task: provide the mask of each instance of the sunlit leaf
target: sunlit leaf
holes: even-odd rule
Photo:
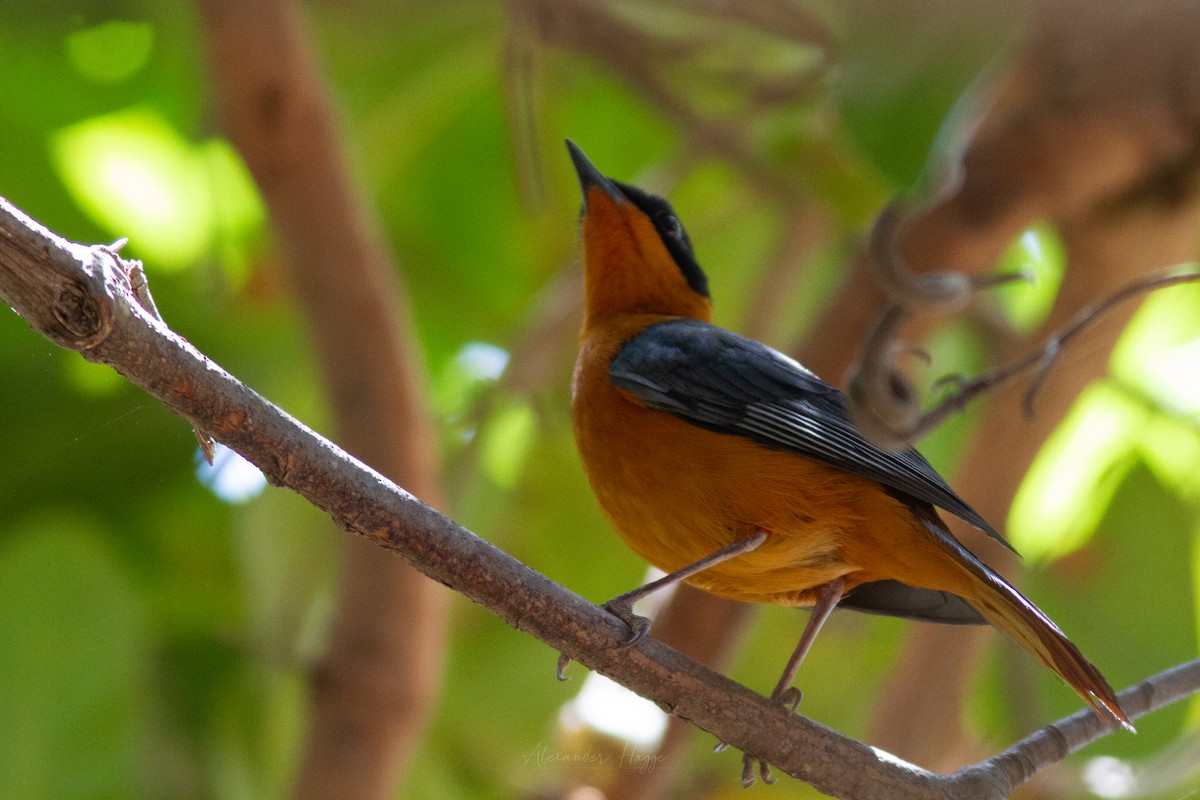
[[[65,46],[70,61],[80,74],[100,84],[118,83],[131,77],[143,68],[149,59],[155,40],[154,28],[148,23],[124,21],[110,21],[89,28],[73,32],[66,37]]]
[[[212,247],[229,276],[236,280],[242,279],[253,262],[252,257],[265,226],[266,212],[254,181],[241,158],[225,139],[213,138],[196,145],[195,156],[205,181],[206,197],[212,219]]]
[[[1200,415],[1200,315],[1195,314],[1200,302],[1200,286],[1187,284],[1157,291],[1147,298],[1121,337],[1111,359],[1111,369],[1116,376],[1141,390],[1174,413]]]
[[[510,488],[516,484],[536,430],[536,418],[532,409],[527,404],[515,402],[497,412],[488,423],[483,433],[482,447],[480,456],[482,465],[490,478],[501,487]]]
[[[86,120],[60,131],[52,140],[52,151],[62,179],[80,204],[115,235],[128,236],[146,257],[160,267],[183,267],[196,260],[209,240],[212,221],[202,176],[190,144],[157,113],[144,107]]]
[[[264,214],[244,168],[224,143],[212,142],[197,145],[188,141],[159,114],[148,108],[135,108],[85,120],[57,132],[50,142],[55,165],[68,189],[84,209],[116,236],[128,236],[134,249],[150,263],[152,269],[188,267],[213,246],[216,233],[239,234],[260,224]]]
[[[1139,452],[1149,467],[1163,484],[1172,488],[1183,497],[1194,501],[1200,497],[1200,427],[1183,420],[1163,414],[1151,414],[1140,432]]]
[[[987,293],[987,298],[997,303],[1015,330],[1023,333],[1031,331],[1043,321],[1053,305],[1060,286],[1065,265],[1065,253],[1062,243],[1052,226],[1040,222],[1024,231],[1004,252],[997,271],[1001,273],[1026,273],[1032,276],[1032,282],[1021,281],[1003,285]]]
[[[1098,382],[1085,391],[1036,457],[1015,498],[1009,515],[1008,528],[1012,544],[1032,561],[1061,556],[1085,544],[1104,514],[1121,478],[1133,462],[1142,426],[1146,420],[1145,409],[1110,387]]]

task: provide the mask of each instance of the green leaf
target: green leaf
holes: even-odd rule
[[[164,117],[150,107],[136,107],[77,122],[55,133],[50,144],[56,168],[68,189],[83,208],[117,237],[128,236],[133,250],[148,260],[153,268],[178,269],[192,265],[214,245],[218,233],[238,235],[259,228],[263,219],[262,206],[245,169],[228,146],[217,142],[196,145],[186,140]]]
[[[155,32],[152,26],[145,23],[113,20],[69,34],[65,41],[65,48],[72,65],[84,76],[99,84],[119,83],[128,79],[141,70],[148,63],[155,39]]]
[[[1063,556],[1085,545],[1106,512],[1110,501],[1125,474],[1136,460],[1136,450],[1147,415],[1144,408],[1110,386],[1098,381],[1085,391],[1036,457],[1013,502],[1007,526],[1012,544],[1032,562]]]
[[[997,304],[1015,330],[1021,333],[1029,333],[1044,321],[1056,299],[1065,267],[1066,256],[1063,244],[1052,226],[1047,223],[1037,223],[1029,228],[1010,244],[1001,257],[997,273],[1026,273],[1032,277],[1032,283],[1021,281],[1001,285],[986,294],[987,299]]]
[[[537,427],[536,417],[531,407],[525,403],[513,402],[500,409],[488,422],[482,435],[481,461],[489,477],[498,485],[504,488],[513,488],[518,480]]]
[[[0,557],[0,677],[0,784],[4,797],[79,798],[135,796],[147,704],[148,629],[142,607],[120,564],[106,547],[95,519],[68,512],[49,512],[19,521],[11,527]]]

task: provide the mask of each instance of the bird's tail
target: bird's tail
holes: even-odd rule
[[[938,544],[967,574],[972,592],[964,597],[993,625],[1007,635],[1076,691],[1100,718],[1117,722],[1130,731],[1135,730],[1110,685],[1099,671],[1043,612],[1000,576],[944,531],[935,530],[936,524],[929,520],[924,520]]]

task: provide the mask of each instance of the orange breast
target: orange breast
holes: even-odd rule
[[[769,537],[759,548],[706,570],[688,581],[700,588],[731,599],[799,605],[812,603],[812,588],[841,576],[849,588],[866,581],[890,578],[929,588],[946,588],[939,572],[957,573],[914,523],[910,509],[872,481],[796,454],[765,448],[743,437],[704,430],[664,412],[649,409],[613,386],[608,376],[610,362],[623,341],[665,317],[642,315],[616,318],[591,329],[583,339],[573,384],[573,422],[584,466],[601,507],[628,545],[647,561],[669,573],[762,529]]]

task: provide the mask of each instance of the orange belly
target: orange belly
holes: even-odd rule
[[[842,576],[848,590],[863,582],[891,578],[916,586],[954,591],[961,588],[961,574],[931,542],[906,505],[885,492],[878,483],[793,453],[766,448],[742,437],[701,429],[666,413],[648,409],[614,387],[608,376],[609,365],[621,343],[660,317],[625,318],[593,331],[583,342],[573,385],[573,424],[583,463],[601,507],[626,543],[650,564],[669,572],[697,561],[724,546],[762,530],[769,535],[761,547],[703,571],[687,581],[707,591],[731,599],[794,605],[812,604],[815,587]]]

